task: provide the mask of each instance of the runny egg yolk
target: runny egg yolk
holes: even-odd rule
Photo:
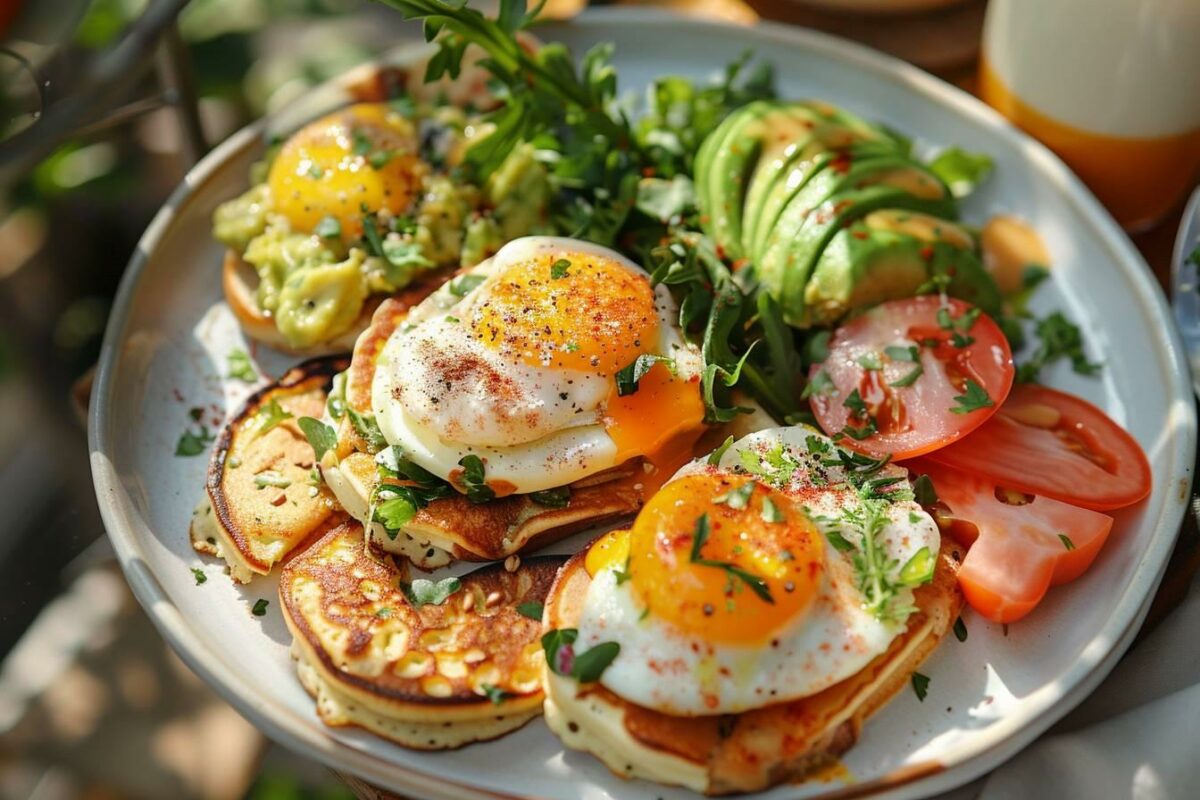
[[[648,456],[662,468],[676,466],[667,450],[685,450],[689,430],[698,433],[705,413],[698,378],[677,376],[667,364],[657,363],[641,379],[635,392],[619,396],[615,373],[633,364],[640,354],[655,353],[660,341],[658,312],[648,276],[600,253],[544,253],[509,266],[468,320],[471,334],[489,347],[536,366],[577,370],[613,379],[613,388],[606,402],[603,420],[606,430],[617,446],[617,464],[638,456]]]
[[[695,473],[670,482],[649,500],[638,516],[628,536],[628,581],[650,616],[667,622],[683,632],[714,643],[757,645],[768,642],[774,635],[805,614],[816,597],[824,566],[820,534],[802,510],[782,494],[744,477]],[[602,538],[587,556],[588,571],[603,566],[606,558],[593,552],[621,555],[621,544],[615,541],[599,552]],[[708,533],[696,553],[694,547],[706,524]],[[756,592],[749,581],[760,581],[761,592]]]
[[[268,181],[275,209],[286,218],[296,232],[311,233],[327,216],[337,220],[344,240],[349,241],[362,236],[364,213],[386,211],[398,216],[406,212],[419,188],[422,175],[426,167],[419,157],[417,135],[411,123],[384,104],[357,104],[311,123],[289,138],[270,166]]]

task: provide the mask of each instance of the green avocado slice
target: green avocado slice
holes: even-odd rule
[[[703,142],[695,158],[694,179],[702,225],[706,234],[722,247],[726,246],[731,202],[724,190],[726,185],[720,178],[722,166],[733,144],[742,134],[745,128],[778,104],[771,101],[755,101],[731,113]]]
[[[795,195],[784,209],[767,237],[762,255],[756,261],[759,279],[780,303],[786,321],[797,326],[804,324],[804,291],[815,262],[837,231],[869,212],[879,208],[890,208],[923,211],[945,218],[954,218],[956,211],[954,200],[946,186],[921,164],[909,158],[893,155],[869,157],[856,161],[832,160]]]
[[[746,226],[743,235],[744,248],[749,258],[756,263],[760,261],[767,247],[769,238],[784,210],[799,193],[807,188],[810,180],[819,175],[833,163],[850,164],[866,157],[896,155],[895,147],[888,141],[867,141],[859,142],[844,150],[830,150],[815,140],[802,150],[786,171],[776,175],[771,186],[763,189],[761,197],[747,198]],[[822,189],[810,189],[810,195],[820,193]],[[757,206],[752,213],[749,208],[752,202]]]
[[[872,211],[837,232],[822,251],[805,288],[803,322],[807,325],[834,324],[849,312],[893,299],[912,296],[925,286],[934,287],[934,276],[947,276],[946,293],[973,303],[992,316],[1000,312],[1001,296],[995,283],[978,258],[972,236],[959,225],[923,213],[893,209]]]
[[[818,101],[803,104],[812,108],[818,118],[804,134],[779,150],[778,157],[768,158],[765,152],[749,185],[744,206],[742,240],[743,252],[753,260],[760,252],[759,247],[789,198],[802,188],[808,178],[833,157],[833,152],[850,151],[886,153],[896,151],[899,145],[885,130],[843,110]]]
[[[699,185],[698,199],[706,231],[724,250],[726,255],[735,259],[742,256],[742,235],[745,201],[748,188],[762,163],[775,161],[796,141],[804,138],[820,119],[817,112],[804,104],[761,101],[734,112],[703,145],[696,161],[696,178]]]

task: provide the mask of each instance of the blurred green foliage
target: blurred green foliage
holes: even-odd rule
[[[306,786],[289,774],[272,771],[261,774],[246,795],[246,800],[354,800],[354,794],[345,786],[334,782],[331,776],[330,784],[318,787]]]

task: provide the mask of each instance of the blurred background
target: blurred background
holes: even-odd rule
[[[89,370],[96,361],[112,298],[135,243],[153,215],[202,152],[240,127],[396,43],[404,29],[397,13],[363,0],[0,0],[0,404],[0,798],[329,798],[354,796],[334,774],[268,745],[259,734],[204,687],[170,652],[132,599],[109,551],[94,500],[83,420]],[[892,52],[973,90],[986,2],[982,0],[753,0],[667,0],[666,5],[746,23],[765,16],[827,30]],[[1179,214],[1177,210],[1136,240],[1161,276]],[[548,7],[553,15],[575,14],[583,0],[563,0]]]

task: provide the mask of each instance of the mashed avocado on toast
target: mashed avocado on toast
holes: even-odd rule
[[[352,106],[308,125],[280,146],[272,146],[251,175],[260,181],[242,195],[219,206],[213,216],[213,236],[250,265],[259,279],[254,295],[260,313],[271,318],[290,347],[301,349],[321,345],[354,328],[370,295],[392,295],[429,270],[475,265],[513,238],[545,231],[549,190],[545,168],[534,159],[531,145],[514,148],[492,174],[475,186],[461,170],[463,155],[472,144],[486,139],[486,129],[457,108],[375,103]]]

